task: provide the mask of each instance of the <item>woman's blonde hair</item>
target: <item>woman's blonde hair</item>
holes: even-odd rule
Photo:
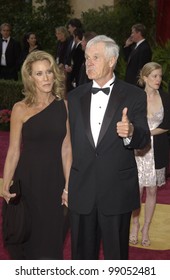
[[[29,105],[31,105],[35,103],[36,99],[36,90],[34,82],[30,77],[32,73],[32,64],[37,61],[41,61],[45,60],[49,61],[50,65],[50,68],[54,75],[54,82],[52,90],[52,94],[59,100],[64,98],[66,89],[65,75],[63,71],[59,69],[52,55],[44,51],[36,51],[31,53],[30,53],[25,60],[22,66],[21,71],[22,80],[24,87],[23,93],[25,96],[25,103]]]
[[[159,64],[155,62],[150,62],[146,64],[145,64],[141,70],[140,71],[138,82],[138,84],[142,87],[146,86],[145,85],[144,77],[148,77],[151,73],[151,72],[155,70],[160,69],[162,70],[162,66]]]

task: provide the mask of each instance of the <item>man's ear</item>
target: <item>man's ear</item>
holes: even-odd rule
[[[114,57],[112,57],[109,62],[109,67],[113,68],[112,67],[116,64],[117,59]]]

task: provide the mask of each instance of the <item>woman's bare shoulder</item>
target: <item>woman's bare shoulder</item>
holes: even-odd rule
[[[12,117],[19,119],[22,121],[24,118],[25,114],[27,110],[27,106],[25,102],[23,101],[18,101],[20,102],[16,102],[13,107],[12,110]]]
[[[25,111],[25,110],[27,107],[26,103],[25,103],[23,99],[22,101],[16,102],[13,106],[12,110],[15,111]]]

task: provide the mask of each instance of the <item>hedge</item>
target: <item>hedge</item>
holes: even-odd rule
[[[18,101],[22,100],[24,97],[23,93],[22,95],[23,86],[21,81],[5,80],[0,80],[0,110],[5,109],[12,109],[13,105]]]

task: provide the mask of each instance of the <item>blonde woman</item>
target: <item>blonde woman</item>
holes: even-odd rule
[[[144,87],[147,97],[147,114],[148,124],[150,129],[151,135],[151,145],[142,150],[136,150],[136,160],[138,169],[138,173],[140,189],[140,195],[142,200],[143,191],[146,187],[146,197],[145,206],[144,223],[142,227],[142,239],[141,244],[145,247],[150,246],[149,230],[152,220],[154,213],[156,202],[157,187],[160,187],[165,184],[165,173],[169,158],[169,144],[168,139],[167,132],[170,128],[170,97],[168,93],[164,93],[160,88],[162,80],[162,68],[160,64],[153,62],[145,64],[140,72],[139,84]],[[140,228],[139,219],[140,213],[140,209],[133,212],[132,230],[131,231],[129,242],[134,245],[138,243],[138,233]]]
[[[22,67],[22,77],[24,88],[25,98],[21,101],[16,103],[13,108],[11,118],[10,141],[9,147],[5,163],[3,183],[3,195],[7,203],[16,194],[10,194],[10,186],[13,179],[20,181],[22,194],[28,206],[31,219],[31,234],[26,242],[22,244],[15,244],[8,247],[12,259],[63,259],[63,204],[67,205],[68,185],[68,179],[71,161],[71,147],[66,105],[65,101],[63,100],[65,92],[65,78],[58,68],[52,56],[44,51],[36,51],[28,55]]]

